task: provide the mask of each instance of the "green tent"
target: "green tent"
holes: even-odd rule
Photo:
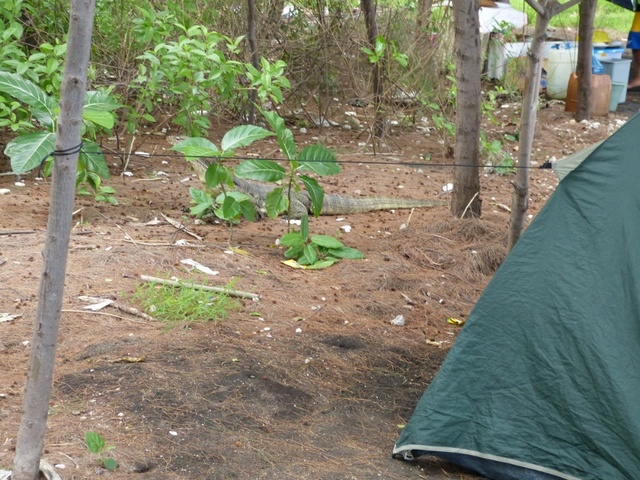
[[[394,447],[393,456],[410,460],[425,455],[440,457],[494,480],[544,480],[559,479],[609,480],[640,479],[640,116],[632,118],[561,181],[558,188],[522,236],[481,296],[437,375],[424,394]]]

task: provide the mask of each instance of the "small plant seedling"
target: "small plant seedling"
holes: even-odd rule
[[[145,311],[159,320],[166,322],[169,327],[197,322],[216,322],[226,317],[230,310],[238,308],[239,304],[226,294],[214,293],[208,291],[200,290],[188,285],[174,286],[161,284],[153,282],[149,282],[139,286],[132,298],[143,307]],[[229,291],[233,287],[229,285]]]
[[[92,453],[99,456],[99,460],[104,468],[110,471],[115,471],[118,465],[116,460],[110,457],[106,457],[103,453],[114,449],[115,447],[106,445],[104,437],[98,433],[90,431],[86,431],[85,434],[85,440],[88,450]]]
[[[364,258],[363,253],[356,249],[348,247],[334,237],[327,235],[309,235],[308,217],[304,216],[301,220],[301,227],[300,231],[294,231],[286,234],[280,239],[280,243],[284,246],[289,247],[284,256],[288,259],[293,259],[299,264],[308,269],[317,269],[326,268],[336,263],[341,259],[360,259]]]

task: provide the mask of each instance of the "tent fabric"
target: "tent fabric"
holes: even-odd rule
[[[611,480],[640,478],[640,133],[640,119],[637,115],[593,151],[590,156],[567,175],[502,264],[476,304],[432,384],[426,390],[392,450],[396,458],[413,459],[425,455],[439,456],[494,480],[545,480],[556,479]]]
[[[551,165],[559,180],[562,180],[569,172],[573,170],[593,152],[598,147],[605,141],[602,140],[572,154],[567,156]]]

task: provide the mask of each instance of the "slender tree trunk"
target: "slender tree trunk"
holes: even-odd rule
[[[452,215],[459,217],[481,216],[481,209],[479,171],[479,143],[481,112],[481,52],[478,15],[479,7],[478,0],[462,0],[453,2],[455,31],[455,52],[457,89],[456,122],[454,185],[451,209]]]
[[[579,7],[579,13],[580,17],[578,34],[580,39],[578,51],[577,67],[578,85],[576,119],[578,121],[590,119],[592,112],[592,43],[597,0],[582,0]]]
[[[521,235],[524,225],[525,214],[528,208],[529,184],[529,172],[534,134],[537,117],[537,107],[541,75],[541,62],[543,43],[546,38],[546,31],[552,17],[561,12],[580,2],[580,0],[570,0],[562,5],[556,0],[548,0],[541,3],[534,0],[525,0],[537,12],[537,19],[531,46],[528,54],[529,60],[523,96],[519,143],[519,154],[516,166],[517,166],[516,178],[512,200],[511,222],[508,243],[508,252],[514,247]]]
[[[247,27],[247,37],[250,54],[251,65],[259,71],[260,67],[259,55],[257,43],[256,26],[256,9],[255,0],[248,0]],[[250,104],[248,114],[248,121],[251,125],[255,123],[255,106],[257,99],[257,92],[255,89],[251,89],[249,96]]]
[[[541,76],[541,61],[543,46],[550,17],[545,15],[538,15],[530,49],[528,54],[529,58],[528,69],[525,82],[519,140],[519,153],[517,163],[516,179],[512,199],[512,212],[508,248],[509,252],[520,237],[524,224],[525,214],[528,208],[529,184],[529,171],[532,147],[537,117],[537,106]]]
[[[418,31],[418,37],[423,37],[424,32],[419,31],[425,27],[428,23],[432,8],[433,4],[433,0],[418,0],[416,16],[416,24]]]
[[[383,138],[385,127],[385,119],[382,104],[383,92],[384,88],[383,81],[383,64],[384,60],[382,59],[372,65],[372,80],[373,102],[375,115],[373,136],[378,139]],[[367,31],[367,35],[371,50],[375,50],[376,40],[378,36],[378,30],[376,18],[376,10],[374,0],[361,0],[361,9],[364,14]]]
[[[43,449],[48,409],[52,387],[57,335],[60,320],[75,191],[75,182],[78,154],[76,149],[81,142],[82,112],[87,83],[87,75],[95,4],[95,0],[72,0],[67,54],[61,91],[60,110],[55,147],[60,154],[54,156],[51,195],[51,205],[44,251],[44,266],[40,285],[39,298],[31,347],[29,367],[23,405],[23,413],[18,434],[14,462],[13,480],[35,480],[39,474],[39,464]]]

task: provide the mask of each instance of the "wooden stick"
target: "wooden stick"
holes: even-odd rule
[[[108,305],[128,314],[142,318],[149,321],[156,321],[156,319],[146,313],[142,312],[135,308],[126,306],[114,301]],[[103,298],[86,296],[79,296],[78,299],[86,303],[98,303],[104,301],[108,299]]]
[[[193,237],[200,241],[204,239],[191,231],[185,226],[182,223],[170,218],[163,213],[161,212],[162,217],[170,224],[176,228],[177,229]]]
[[[235,290],[231,290],[226,288],[216,287],[186,282],[165,279],[144,275],[140,275],[141,280],[151,282],[174,286],[181,286],[219,293],[223,293],[232,296],[243,298],[249,298],[253,300],[259,300],[259,295],[252,293],[244,292]]]

